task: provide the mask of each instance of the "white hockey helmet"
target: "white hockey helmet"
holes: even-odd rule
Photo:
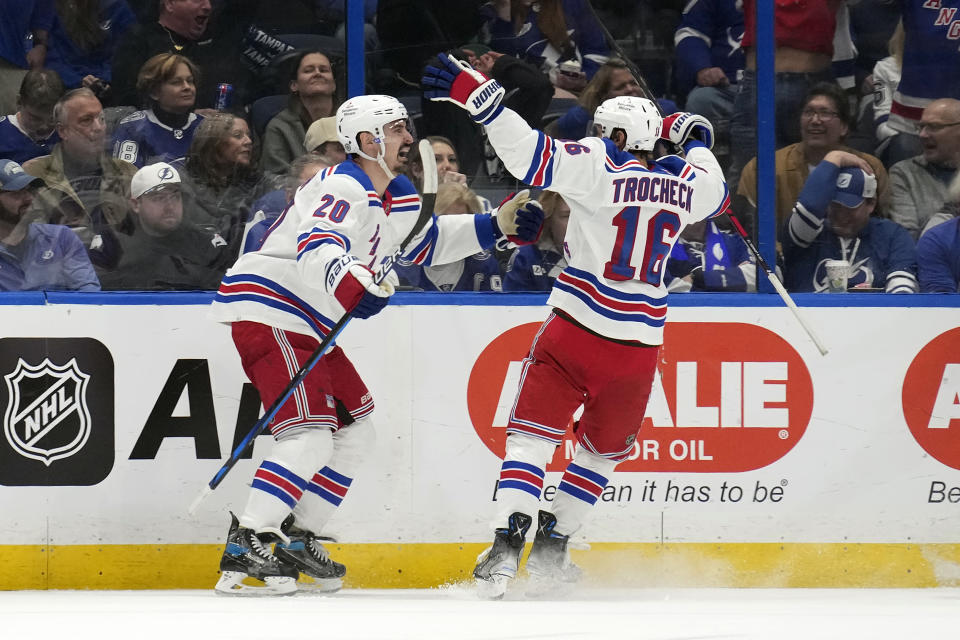
[[[594,116],[594,124],[600,126],[604,137],[610,138],[615,129],[624,129],[626,136],[625,149],[629,151],[635,150],[652,151],[661,133],[662,119],[656,104],[649,99],[631,96],[618,96],[604,101],[596,110]]]
[[[357,139],[359,133],[368,132],[373,135],[381,150],[380,155],[385,154],[384,133],[384,126],[398,120],[406,120],[408,116],[405,106],[396,98],[385,95],[364,95],[351,98],[340,105],[336,113],[336,127],[338,137],[347,154],[355,153],[372,160],[378,160],[368,156],[361,151]]]

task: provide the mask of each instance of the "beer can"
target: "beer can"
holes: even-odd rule
[[[215,104],[215,110],[224,110],[230,107],[233,89],[233,85],[228,83],[221,83],[217,85],[217,90]]]

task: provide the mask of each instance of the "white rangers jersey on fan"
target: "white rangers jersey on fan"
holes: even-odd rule
[[[342,164],[323,170],[297,191],[294,201],[270,228],[260,248],[242,255],[224,277],[211,308],[212,317],[220,322],[252,321],[307,335],[326,336],[345,312],[333,293],[347,269],[335,269],[348,254],[374,271],[393,254],[414,226],[419,215],[421,200],[407,177],[400,176],[390,183],[382,199],[376,193],[370,180],[358,165],[349,160]],[[494,233],[490,214],[434,216],[409,244],[403,259],[422,265],[445,264],[476,253],[493,245]]]
[[[677,156],[663,157],[651,169],[628,153],[618,150],[611,140],[591,137],[574,142],[554,139],[532,128],[508,108],[485,127],[490,141],[508,170],[522,182],[560,193],[571,210],[565,244],[569,253],[568,265],[556,279],[547,304],[561,310],[586,327],[606,337],[661,345],[667,307],[667,292],[662,283],[666,261],[685,224],[723,214],[729,203],[727,187],[720,167],[709,149],[692,148],[686,161]]]

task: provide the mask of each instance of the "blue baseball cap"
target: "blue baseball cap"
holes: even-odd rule
[[[861,205],[866,198],[875,198],[877,190],[877,180],[875,176],[867,174],[861,169],[854,167],[845,167],[838,173],[836,183],[836,190],[832,200],[847,208],[855,208]]]
[[[40,179],[26,173],[23,169],[20,164],[8,159],[0,159],[0,190],[5,191],[18,191],[33,186],[44,186],[44,182]]]

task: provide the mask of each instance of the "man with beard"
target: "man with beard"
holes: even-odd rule
[[[215,290],[231,259],[226,242],[219,234],[208,232],[184,221],[180,176],[171,165],[162,162],[142,167],[131,180],[131,207],[134,213],[134,230],[132,236],[121,236],[122,257],[117,268],[102,275],[103,288],[110,290]]]
[[[35,190],[43,185],[42,181],[27,174],[17,162],[0,158],[0,291],[55,290],[99,291],[100,284],[82,243],[70,229],[62,225],[30,224],[30,212]]]

